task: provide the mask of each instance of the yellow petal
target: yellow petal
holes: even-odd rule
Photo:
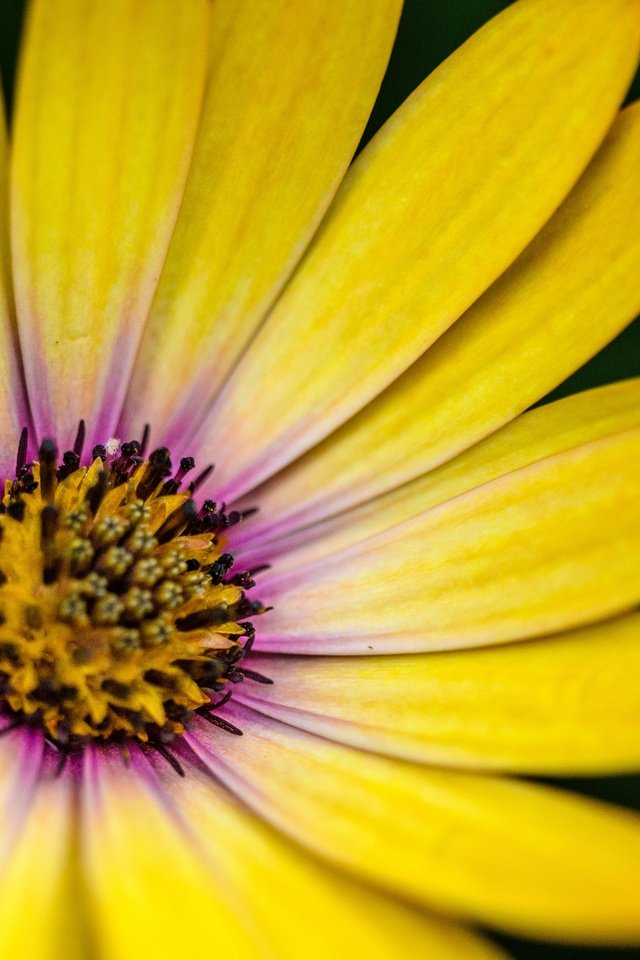
[[[347,658],[252,656],[251,667],[271,677],[273,686],[246,683],[235,695],[245,704],[283,721],[354,746],[428,763],[539,774],[605,774],[640,769],[640,696],[640,614],[635,614],[554,637],[500,648],[401,656]]]
[[[209,7],[208,1],[112,0],[105,4],[78,0],[35,0],[31,8],[19,82],[12,177],[12,228],[18,313],[28,386],[38,431],[55,432],[61,443],[72,442],[79,417],[86,417],[92,429],[109,435],[117,419],[138,342],[174,226],[192,150],[201,102],[207,58]]]
[[[553,455],[640,425],[640,378],[618,382],[568,397],[528,412],[445,464],[404,485],[353,509],[267,544],[261,544],[249,522],[240,532],[261,561],[267,558],[279,573],[323,557],[405,521],[441,503],[497,478]],[[277,522],[272,529],[272,534],[280,531]],[[255,502],[264,506],[258,495]]]
[[[186,831],[172,816],[157,788],[144,777],[139,766],[126,770],[120,758],[87,752],[82,799],[83,830],[81,846],[91,914],[94,918],[97,942],[101,944],[102,956],[111,960],[137,960],[141,956],[152,955],[162,960],[198,954],[215,942],[215,953],[238,957],[259,957],[238,905],[231,902],[220,881],[206,866]]]
[[[382,77],[393,38],[400,5],[399,0],[331,0],[316,4],[303,0],[274,0],[260,4],[244,0],[217,0],[213,7],[211,70],[196,147],[181,212],[141,348],[129,397],[128,421],[138,430],[140,417],[155,417],[158,431],[184,420],[190,427],[200,417],[294,267],[322,217],[355,150]]]
[[[548,219],[579,176],[608,128],[630,77],[637,51],[640,20],[635,0],[616,0],[603,6],[601,0],[519,0],[483,28],[425,81],[368,147],[350,171],[303,264],[226,385],[208,423],[198,438],[200,445],[217,452],[223,493],[239,495],[318,442],[396,378],[507,268]]]
[[[492,481],[361,543],[332,555],[330,564],[321,560],[261,582],[261,593],[276,609],[265,616],[259,639],[269,650],[311,653],[370,653],[418,651],[498,643],[551,633],[611,616],[635,605],[640,598],[640,567],[636,561],[640,530],[640,429],[636,428],[552,456]]]
[[[51,770],[45,774],[46,780],[36,785],[42,752],[35,737],[30,741],[25,735],[22,755],[17,737],[13,737],[6,754],[3,744],[1,766],[12,762],[14,768],[12,793],[2,799],[2,836],[0,862],[0,956],[34,960],[47,960],[63,956],[72,960],[85,960],[89,955],[84,926],[86,919],[82,906],[73,841],[74,820],[73,783],[66,775],[54,780]]]
[[[252,921],[270,955],[280,960],[325,960],[329,956],[395,960],[400,955],[417,960],[488,960],[502,956],[500,951],[465,930],[405,906],[356,883],[312,858],[243,808],[224,788],[198,770],[190,770],[187,779],[178,783],[166,779],[172,798],[191,832],[193,842],[214,873]]]
[[[38,779],[42,757],[42,743],[21,730],[17,731],[8,730],[0,739],[0,813],[2,820],[2,830],[0,834],[0,861],[5,862],[21,836],[24,822],[29,810]],[[2,722],[2,729],[6,730],[9,725],[5,715]]]
[[[309,521],[374,497],[434,467],[482,438],[532,404],[596,352],[640,311],[640,177],[640,108],[640,103],[623,111],[590,167],[557,213],[506,274],[419,361],[361,413],[304,458],[254,496],[263,516],[283,531],[288,525]]]
[[[236,705],[229,714],[245,730],[242,739],[203,732],[211,752],[195,742],[195,749],[212,770],[262,816],[319,855],[401,897],[520,934],[551,939],[622,943],[640,941],[640,917],[637,910],[637,865],[640,854],[640,816],[547,788],[491,777],[420,767],[345,747],[264,718]]]
[[[161,960],[200,954],[207,943],[215,942],[217,952],[254,960],[294,960],[327,956],[327,950],[366,949],[372,960],[395,957],[400,943],[411,957],[455,958],[463,955],[476,960],[497,960],[501,954],[478,938],[441,921],[419,915],[352,884],[308,858],[251,815],[241,810],[231,794],[194,768],[182,782],[171,772],[145,773],[140,764],[127,771],[118,759],[92,758],[84,783],[85,863],[99,939],[108,960],[132,960],[149,951]]]
[[[2,94],[0,89],[0,465],[3,475],[7,475],[13,465],[17,440],[21,427],[28,424],[28,415],[20,373],[19,357],[11,286],[9,236],[7,201],[8,158],[6,128]]]

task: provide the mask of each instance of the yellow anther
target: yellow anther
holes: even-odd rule
[[[107,576],[112,577],[122,577],[133,563],[133,555],[123,547],[113,546],[98,558],[96,565],[98,571]]]
[[[151,556],[145,557],[136,562],[131,571],[129,578],[131,582],[138,585],[150,587],[154,585],[164,574],[163,567],[157,558]]]
[[[103,548],[116,543],[121,539],[128,530],[130,526],[129,520],[119,515],[112,515],[106,517],[95,525],[91,533],[91,539],[95,546],[99,548]]]
[[[95,623],[100,625],[113,624],[118,624],[125,607],[122,601],[119,597],[112,594],[107,594],[99,599],[94,606],[92,612],[92,618]]]

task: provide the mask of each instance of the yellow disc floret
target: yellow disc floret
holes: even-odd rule
[[[15,480],[6,480],[0,511],[0,700],[21,721],[39,724],[50,741],[71,749],[91,739],[135,738],[144,742],[166,743],[183,732],[192,712],[209,710],[229,682],[243,678],[237,666],[254,631],[250,623],[238,621],[262,611],[261,604],[247,600],[242,587],[252,583],[245,574],[230,578],[231,556],[223,553],[219,529],[229,520],[208,500],[199,511],[188,493],[179,492],[181,475],[165,480],[172,467],[166,450],[155,451],[147,461],[136,455],[139,444],[126,444],[115,458],[99,454],[87,468],[68,456],[59,467],[54,443],[45,440],[40,449],[39,460],[20,469]]]

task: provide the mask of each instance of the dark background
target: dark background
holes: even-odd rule
[[[363,139],[363,145],[413,89],[447,56],[488,19],[510,4],[507,0],[405,0],[403,15],[387,73]],[[606,348],[562,384],[544,401],[616,380],[640,375],[640,317]],[[640,960],[640,948],[612,949],[564,948],[501,937],[501,942],[517,960]],[[26,0],[3,0],[0,35],[0,65],[4,87],[9,105],[12,97],[17,50]],[[628,776],[595,780],[554,781],[559,784],[584,793],[640,810],[640,777]],[[628,100],[640,98],[640,74],[637,74]]]

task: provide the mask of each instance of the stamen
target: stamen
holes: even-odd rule
[[[212,473],[214,469],[214,465],[210,464],[201,472],[189,486],[189,492],[193,495],[204,483]]]
[[[148,447],[148,443],[150,435],[150,424],[146,423],[144,427],[142,437],[140,443],[140,456],[144,457],[146,455],[146,451]]]
[[[169,451],[165,448],[159,448],[150,455],[146,471],[136,491],[138,497],[143,501],[147,499],[165,476],[171,472],[171,462]]]
[[[231,619],[228,609],[220,608],[211,608],[197,611],[185,617],[180,618],[176,620],[176,627],[181,631],[189,631],[226,623]]]
[[[200,716],[209,723],[222,729],[229,733],[240,736],[243,736],[243,731],[233,724],[221,717],[207,713],[200,713]]]
[[[156,540],[161,544],[165,543],[181,534],[188,525],[197,515],[197,509],[193,500],[190,499],[179,506],[164,522],[156,533]]]
[[[155,751],[167,761],[177,774],[181,777],[185,776],[184,770],[182,766],[175,756],[162,744],[157,742],[150,742],[147,748]]]
[[[73,447],[73,451],[76,455],[79,461],[81,459],[85,441],[86,432],[84,419],[80,419],[78,426],[78,429]]]
[[[99,508],[107,489],[107,474],[102,470],[98,475],[96,482],[89,490],[86,497],[86,501],[89,507],[91,514],[95,516]]]
[[[19,476],[26,462],[26,458],[28,443],[28,429],[25,425],[21,432],[18,448],[16,462],[16,477]]]
[[[160,447],[143,460],[150,430],[146,425],[142,440],[93,445],[93,464],[81,467],[87,427],[81,419],[72,450],[65,451],[59,464],[56,444],[50,437],[41,442],[38,462],[27,465],[28,431],[21,432],[16,459],[16,479],[5,484],[0,510],[7,518],[0,530],[0,708],[9,719],[0,736],[21,725],[37,727],[59,758],[55,775],[61,775],[70,755],[91,742],[122,742],[132,739],[160,754],[180,776],[185,772],[169,746],[198,714],[225,733],[240,735],[243,731],[218,714],[231,697],[232,687],[245,679],[268,684],[269,678],[239,665],[251,650],[256,631],[250,618],[261,614],[266,607],[245,595],[265,565],[231,575],[235,557],[224,550],[224,531],[245,516],[207,499],[199,509],[191,495],[210,475],[214,467],[206,467],[185,490],[182,483],[196,465],[192,457],[183,457],[173,477],[169,450]]]
[[[52,502],[57,480],[56,472],[57,450],[55,442],[50,439],[45,439],[41,444],[39,452],[40,474],[40,479],[42,498],[48,503]]]
[[[245,668],[241,668],[238,672],[245,678],[264,685],[269,685],[273,684],[273,680],[270,678],[258,672]]]

